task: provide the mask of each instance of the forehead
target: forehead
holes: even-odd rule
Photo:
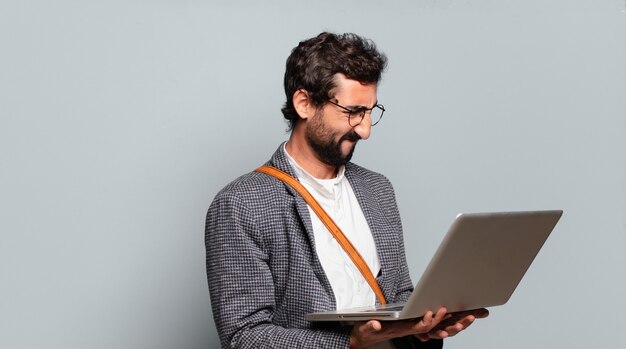
[[[336,87],[333,92],[334,97],[339,101],[345,104],[357,106],[370,106],[376,103],[377,99],[377,84],[374,83],[364,84],[358,81],[346,78],[343,74],[337,74],[335,77],[335,83]]]

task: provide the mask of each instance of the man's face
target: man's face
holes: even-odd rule
[[[352,127],[348,122],[348,112],[328,102],[323,107],[319,108],[313,117],[308,122],[305,134],[306,140],[321,161],[327,164],[337,166],[346,164],[351,158],[358,140],[370,138],[371,120],[368,114],[359,125]],[[336,93],[332,101],[349,109],[370,108],[377,103],[376,84],[362,84],[357,81],[348,79],[338,73],[336,80]]]

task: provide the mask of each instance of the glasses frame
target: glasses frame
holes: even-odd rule
[[[371,112],[376,108],[380,109],[381,113],[379,119],[375,123],[371,123],[371,126],[375,126],[377,124],[381,121],[385,111],[384,105],[376,103],[372,108],[359,107],[355,109],[351,109],[341,105],[331,100],[326,101],[344,110],[348,115],[348,122],[351,127],[355,127],[361,124],[364,118],[366,113],[369,112],[370,114],[370,120],[371,118]],[[353,115],[358,115],[359,121],[353,125],[351,122]]]

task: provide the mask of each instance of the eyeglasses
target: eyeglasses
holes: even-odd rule
[[[372,108],[360,107],[350,109],[328,99],[328,102],[344,110],[348,117],[348,122],[351,127],[355,127],[359,125],[363,120],[367,112],[370,114],[371,122],[371,126],[375,126],[381,120],[385,110],[384,106],[380,104],[375,104]]]

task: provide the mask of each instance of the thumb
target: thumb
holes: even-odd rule
[[[381,330],[382,328],[382,326],[380,322],[375,320],[371,320],[367,322],[365,328],[368,332],[377,332]]]

